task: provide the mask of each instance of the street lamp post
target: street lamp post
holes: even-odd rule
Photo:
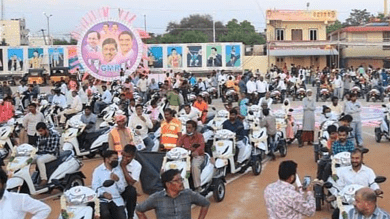
[[[47,20],[48,35],[48,44],[51,45],[50,32],[50,17],[54,16],[52,14],[48,15],[46,12],[42,13],[46,16]]]

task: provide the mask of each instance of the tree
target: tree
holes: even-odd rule
[[[371,15],[367,10],[367,9],[362,10],[356,9],[352,9],[352,11],[350,14],[349,18],[347,18],[344,24],[344,25],[349,26],[356,26],[363,25],[368,23]]]
[[[210,15],[206,15],[194,14],[184,18],[180,21],[180,23],[173,22],[169,22],[166,31],[170,34],[178,36],[182,35],[184,32],[189,31],[199,31],[207,35],[207,41],[212,43],[213,39],[213,19]],[[226,33],[226,28],[223,24],[223,23],[219,21],[215,21],[216,36],[222,35],[222,34]]]
[[[196,30],[192,30],[194,31],[187,31],[181,34],[181,43],[204,43],[208,42],[208,36],[204,33],[200,31]]]
[[[227,34],[223,35],[222,34],[219,38],[221,42],[242,42],[246,45],[263,44],[265,43],[265,40],[263,36],[256,32],[255,28],[249,21],[245,20],[243,22],[239,23],[236,19],[232,19],[232,20],[228,22],[226,26],[227,28]]]
[[[340,29],[344,27],[344,25],[338,20],[336,20],[334,24],[327,26],[327,30],[326,28],[327,34],[335,31]]]

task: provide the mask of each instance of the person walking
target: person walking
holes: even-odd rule
[[[299,146],[300,147],[304,146],[304,142],[308,142],[308,145],[311,145],[314,140],[315,120],[315,110],[316,108],[314,99],[312,95],[312,90],[308,89],[306,93],[307,93],[307,98],[306,96],[303,100],[303,108],[304,112],[303,117],[302,142]]]
[[[161,174],[161,180],[165,190],[157,192],[150,196],[147,200],[140,204],[136,208],[136,212],[137,216],[141,219],[148,219],[144,212],[154,209],[157,219],[191,219],[191,205],[196,205],[201,207],[198,219],[202,219],[206,218],[206,217],[210,203],[207,199],[198,193],[194,192],[189,189],[184,189],[183,180],[184,180],[181,176],[181,172],[176,169],[171,169]]]
[[[314,216],[316,208],[314,195],[311,190],[311,186],[309,185],[306,190],[298,191],[296,187],[293,185],[296,181],[297,165],[294,161],[288,160],[280,163],[278,172],[279,180],[267,186],[264,192],[264,199],[265,199],[268,216],[271,219],[300,219],[304,216],[310,217]]]
[[[346,102],[345,105],[345,111],[344,109],[345,114],[350,115],[351,115],[353,119],[351,123],[351,129],[352,127],[353,136],[355,137],[358,147],[363,147],[362,128],[361,115],[360,115],[362,108],[361,103],[357,100],[357,96],[355,93],[351,93],[350,96],[350,101]]]

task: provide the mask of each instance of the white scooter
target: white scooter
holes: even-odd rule
[[[84,156],[91,158],[95,157],[97,153],[101,154],[108,149],[108,137],[110,130],[111,132],[112,127],[106,127],[98,130],[92,133],[88,133],[85,137],[84,141],[82,142],[79,141],[78,136],[84,132],[86,125],[79,119],[72,119],[68,121],[67,126],[68,127],[63,134],[64,141],[63,148],[64,151],[73,151],[74,155],[79,157]],[[86,145],[86,141],[89,142],[90,145]]]
[[[216,115],[207,125],[213,128],[215,130],[213,131],[221,130],[223,122],[224,122],[229,119],[229,112],[226,110],[219,110]]]
[[[96,211],[100,208],[100,201],[98,197],[97,192],[99,188],[95,191],[89,187],[81,186],[76,186],[64,192],[64,193],[61,197],[61,209],[63,212],[59,215],[58,219],[66,219],[70,218],[79,219],[92,219],[100,217],[100,212]],[[114,184],[114,180],[106,180],[101,187],[109,187]],[[72,217],[69,216],[72,215]]]
[[[338,122],[333,120],[325,120],[320,126],[320,128],[318,134],[318,143],[314,144],[314,152],[315,162],[316,162],[324,155],[322,151],[321,152],[321,148],[326,147],[327,143],[328,139],[329,141],[330,136],[327,130],[327,128],[331,125],[335,125],[338,129]],[[325,153],[327,153],[326,151]]]
[[[225,185],[224,172],[223,167],[221,170],[215,169],[213,164],[210,161],[210,156],[205,152],[205,159],[201,166],[201,189],[200,194],[207,195],[212,190],[214,198],[217,202],[223,201],[225,194]],[[181,175],[184,180],[184,184],[185,188],[194,188],[190,184],[189,178],[190,174],[191,166],[191,162],[190,151],[180,147],[176,147],[169,151],[164,158],[162,166],[162,171],[166,171],[170,169],[177,169],[181,171]]]
[[[14,118],[12,118],[5,124],[1,127],[0,128],[0,160],[4,160],[8,155],[14,148],[16,145],[16,143],[12,137],[12,135],[14,132],[15,127],[17,126],[16,122]]]
[[[234,174],[238,172],[243,173],[250,166],[252,166],[253,173],[256,175],[259,175],[262,169],[261,165],[261,153],[260,149],[254,147],[247,141],[249,141],[247,137],[243,140],[246,141],[242,148],[239,148],[239,151],[236,157],[237,144],[236,141],[236,133],[229,131],[231,130],[223,129],[218,131],[217,131],[214,137],[214,145],[212,148],[213,156],[215,159],[215,165],[217,169],[224,168],[224,172],[226,176],[227,169],[230,169],[230,173]]]
[[[336,200],[331,203],[333,207],[334,208],[338,208],[340,211],[339,215],[339,219],[349,218],[348,217],[348,212],[352,209],[354,208],[355,197],[355,193],[360,189],[366,187],[361,185],[355,184],[346,185],[345,187],[340,190],[334,185],[337,185],[330,182],[326,182],[324,185],[325,188],[330,189],[335,188],[338,192],[336,198]],[[375,183],[382,183],[386,181],[386,177],[381,176],[377,176],[374,181],[369,184],[368,187]],[[380,194],[379,197],[381,197]]]
[[[384,113],[383,117],[380,122],[380,126],[379,127],[375,127],[375,139],[378,144],[381,140],[381,139],[383,135],[386,139],[390,140],[389,124],[390,118],[390,110],[387,106],[383,104],[382,106],[384,109]]]
[[[114,97],[113,99],[113,103],[105,107],[101,112],[98,117],[102,117],[108,113],[109,112],[115,111],[113,112],[120,110],[119,105],[120,99],[118,97]]]
[[[43,187],[36,186],[35,184],[39,184],[41,180],[38,171],[34,171],[30,176],[30,169],[32,162],[35,158],[37,150],[36,148],[28,144],[23,144],[13,149],[11,156],[11,159],[7,166],[7,170],[11,176],[7,182],[7,190],[36,195],[52,191],[53,189],[59,187],[52,181],[56,180],[66,189],[76,186],[84,185],[84,175],[80,170],[82,163],[75,157],[74,157],[70,151],[65,151],[61,153],[57,159],[46,164],[46,172],[48,179],[48,184]]]

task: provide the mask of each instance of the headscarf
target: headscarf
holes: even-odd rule
[[[120,114],[115,116],[115,121],[118,122],[122,121],[126,122],[127,118],[125,115]]]

